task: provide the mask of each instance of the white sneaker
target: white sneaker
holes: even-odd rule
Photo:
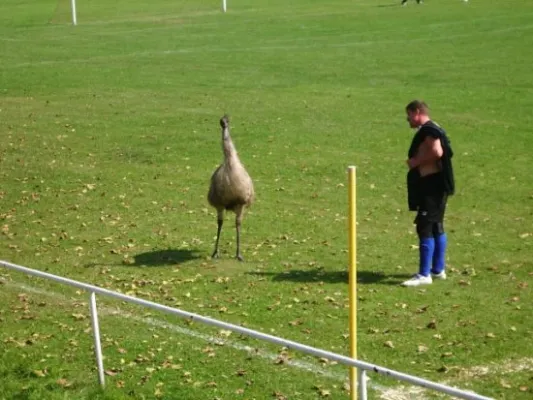
[[[443,271],[437,274],[431,273],[431,277],[434,279],[446,280],[447,279],[447,275],[446,275],[445,271]]]
[[[419,274],[415,274],[412,278],[404,282],[400,285],[408,287],[415,286],[432,284],[432,280],[431,276],[426,276],[428,277]]]

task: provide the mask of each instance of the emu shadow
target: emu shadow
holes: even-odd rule
[[[292,270],[281,272],[261,272],[263,271],[250,272],[247,274],[270,278],[273,282],[286,281],[301,283],[321,282],[328,283],[344,283],[348,284],[349,280],[348,271],[326,271],[322,268],[317,268],[306,270]],[[357,271],[357,282],[360,284],[371,284],[398,285],[406,279],[412,276],[408,274],[385,274],[381,272],[369,271]]]
[[[202,256],[197,255],[195,250],[175,249],[168,249],[166,250],[160,250],[142,253],[138,254],[133,257],[134,261],[131,265],[138,266],[147,266],[151,267],[178,264],[197,259]]]
[[[152,267],[170,265],[181,264],[193,260],[201,258],[202,256],[196,254],[197,250],[169,249],[164,250],[160,250],[142,253],[133,256],[133,262],[129,259],[121,263],[114,264],[93,262],[83,265],[87,268],[91,268],[101,266],[111,266],[115,265],[126,266],[131,266]]]

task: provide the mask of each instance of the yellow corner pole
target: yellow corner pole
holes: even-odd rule
[[[357,274],[356,251],[356,167],[351,165],[348,169],[349,211],[348,221],[349,227],[349,305],[349,317],[350,339],[350,357],[357,360]],[[350,367],[350,396],[351,400],[357,400],[357,367]]]

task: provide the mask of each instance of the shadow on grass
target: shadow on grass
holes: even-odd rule
[[[379,8],[392,7],[397,7],[402,5],[399,1],[394,3],[388,4],[382,4],[375,6]]]
[[[247,274],[269,278],[273,281],[286,281],[302,283],[314,282],[335,283],[348,283],[348,271],[338,271],[328,272],[321,268],[317,268],[306,270],[291,270],[284,272],[250,272]],[[411,277],[413,274],[385,274],[381,272],[369,271],[357,271],[357,282],[360,284],[371,284],[398,285],[405,280]]]
[[[179,264],[200,258],[201,256],[197,255],[195,250],[171,249],[160,250],[142,253],[134,256],[134,263],[130,265],[139,266],[157,266]]]
[[[159,250],[142,253],[133,256],[130,260],[130,262],[124,262],[119,264],[123,266],[136,266],[153,267],[171,265],[180,264],[201,258],[202,256],[197,254],[197,250],[171,249],[164,250]],[[95,263],[91,263],[86,265],[86,267],[94,267],[101,264]]]

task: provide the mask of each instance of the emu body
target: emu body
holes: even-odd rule
[[[211,182],[208,194],[208,203],[217,210],[217,234],[215,248],[212,257],[217,258],[219,254],[219,241],[224,219],[224,213],[226,210],[234,212],[236,215],[235,223],[236,229],[236,259],[243,261],[240,249],[240,232],[244,211],[254,200],[255,196],[253,184],[252,180],[240,160],[230,135],[229,124],[229,119],[226,115],[220,119],[220,123],[222,130],[222,146],[224,157],[223,163],[216,169],[211,178]]]

